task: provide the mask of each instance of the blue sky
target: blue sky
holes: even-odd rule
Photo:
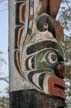
[[[4,51],[6,53],[8,49],[8,9],[6,8],[6,6],[4,6],[4,3],[0,4],[0,50]],[[3,9],[6,9],[6,10],[3,10]],[[3,10],[3,11],[2,10]]]
[[[7,63],[7,64],[1,63],[0,64],[0,78],[3,77],[7,77],[8,76],[8,9],[7,8],[8,4],[6,3],[9,3],[5,0],[3,1],[6,1],[1,3],[0,4],[0,51],[4,52],[2,53],[4,54],[0,55],[0,57],[4,58]],[[0,96],[4,96],[3,95],[5,96],[6,94],[4,89],[9,86],[8,85],[5,81],[0,81]],[[5,9],[7,10],[4,10]],[[3,10],[3,11],[2,12],[2,10]],[[2,92],[4,93],[1,93]],[[1,2],[1,0],[0,1]]]

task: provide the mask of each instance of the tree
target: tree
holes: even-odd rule
[[[58,19],[61,23],[64,29],[65,41],[64,51],[65,55],[65,78],[66,76],[65,80],[66,84],[66,88],[67,102],[67,108],[71,108],[71,104],[70,106],[71,102],[71,28],[70,30],[71,22],[71,9],[70,4],[71,6],[71,1],[69,0],[63,0],[59,13],[59,15]]]

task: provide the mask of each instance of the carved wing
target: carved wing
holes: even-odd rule
[[[51,17],[56,18],[56,16],[58,12],[61,1],[62,0],[42,0],[42,5],[40,9],[39,14],[44,13],[42,12],[48,13]]]

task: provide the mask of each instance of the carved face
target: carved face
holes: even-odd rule
[[[32,84],[32,90],[35,86],[35,89],[39,91],[49,95],[54,96],[61,97],[59,98],[65,99],[65,91],[64,93],[65,86],[63,78],[64,78],[64,67],[63,52],[62,48],[58,42],[56,40],[54,34],[55,34],[54,29],[53,23],[52,22],[49,16],[45,14],[41,14],[37,19],[37,24],[36,22],[35,24],[36,20],[33,25],[35,29],[34,28],[34,32],[32,28],[32,35],[28,34],[26,39],[25,42],[23,41],[24,35],[23,38],[20,40],[22,41],[20,46],[20,50],[16,52],[15,56],[17,64],[17,68],[19,69],[19,73],[26,78],[24,79],[27,80]],[[51,36],[48,33],[48,32],[52,34]],[[52,36],[53,36],[54,36],[53,39]],[[30,39],[27,38],[31,37],[30,38]],[[49,36],[50,38],[47,37]],[[27,41],[29,42],[26,42]]]
[[[49,41],[48,42],[46,41],[38,43],[37,43],[33,45],[32,45],[29,47],[27,49],[28,56],[25,62],[26,70],[47,70],[53,74],[61,78],[64,78],[64,62],[62,52],[59,52],[59,50],[53,46],[55,48],[50,48],[50,45],[49,48],[46,48],[50,43],[51,42],[51,44],[54,44],[52,45],[56,44],[56,46],[59,47],[57,44],[58,43],[56,43]],[[39,47],[39,48],[35,50],[35,46],[36,48],[38,46]],[[41,47],[45,47],[44,49]],[[41,46],[39,46],[37,45],[39,45]]]
[[[46,4],[44,5],[44,0],[41,0],[42,3],[38,2],[40,1],[38,0],[24,0],[21,2],[14,3],[16,4],[16,21],[15,37],[14,35],[15,41],[15,45],[13,47],[15,46],[14,52],[15,51],[14,55],[14,59],[17,70],[13,72],[19,72],[21,76],[23,76],[24,79],[25,77],[25,81],[21,83],[27,82],[26,83],[26,86],[28,82],[29,83],[28,86],[32,85],[31,89],[35,88],[37,90],[44,93],[45,94],[52,96],[57,96],[57,98],[61,98],[65,100],[65,95],[64,91],[65,85],[63,80],[64,76],[64,67],[63,52],[61,47],[58,43],[58,42],[52,40],[48,40],[48,37],[52,37],[56,38],[55,31],[55,29],[52,21],[50,16],[46,14],[46,8],[45,10],[45,13],[43,13],[44,12],[42,8],[42,11],[43,12],[39,12],[40,6],[43,7],[44,9],[43,5],[44,7]],[[20,83],[20,79],[19,78],[17,83]],[[38,13],[40,14],[42,13],[42,14],[43,15],[38,15]],[[29,87],[26,88],[29,89]],[[21,0],[16,0],[19,1]],[[49,32],[50,34],[47,33]],[[31,41],[32,39],[32,43]],[[12,81],[14,81],[13,79]],[[51,2],[52,4],[52,1]]]
[[[64,86],[64,81],[62,80],[64,77],[64,67],[63,52],[61,47],[57,42],[49,40],[44,40],[46,41],[41,41],[37,43],[31,45],[26,48],[26,53],[27,57],[25,59],[25,68],[28,79],[32,84],[36,86],[36,88],[40,90],[40,91],[46,93],[44,94],[48,94],[61,97],[61,98],[65,99],[64,87],[65,85]]]

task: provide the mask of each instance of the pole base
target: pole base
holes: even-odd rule
[[[10,92],[10,108],[64,108],[65,106],[65,100],[62,99],[57,97],[47,96],[49,95],[44,95],[44,94],[39,92],[35,90],[22,90],[20,91]]]

